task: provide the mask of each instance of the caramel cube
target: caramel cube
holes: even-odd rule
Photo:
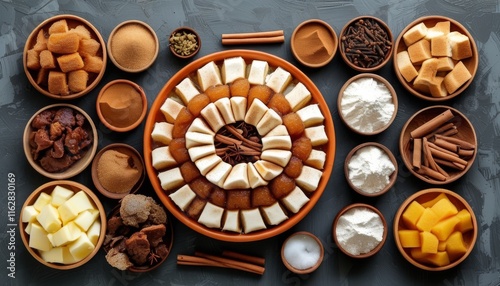
[[[447,252],[445,251],[441,251],[443,252],[436,252],[438,253],[428,255],[425,259],[426,259],[426,261],[436,266],[444,266],[450,264],[450,260]]]
[[[54,53],[61,54],[68,54],[77,52],[79,47],[80,37],[75,33],[54,33],[49,36],[47,46],[48,50]]]
[[[445,193],[439,193],[434,199],[424,202],[421,203],[421,205],[425,208],[432,207],[435,203],[444,198],[448,198]]]
[[[432,211],[437,215],[439,220],[452,216],[458,213],[458,211],[455,205],[447,198],[446,199],[442,199],[435,203],[431,208]]]
[[[36,82],[38,85],[47,86],[49,70],[41,68],[40,70],[39,68],[37,75]]]
[[[446,242],[446,251],[452,260],[458,259],[460,257],[467,252],[467,246],[463,239],[463,236],[461,232],[457,231],[451,234],[448,238]]]
[[[419,71],[418,75],[415,79],[414,83],[416,84],[425,85],[430,85],[434,79],[436,75],[437,71],[438,60],[434,58],[431,58],[424,61]]]
[[[56,68],[56,61],[52,53],[48,50],[44,50],[40,52],[39,56],[40,64],[41,68],[47,69],[51,69]]]
[[[418,221],[425,209],[422,205],[415,201],[409,204],[409,205],[403,213],[402,215],[402,219],[406,226],[411,229],[417,229],[416,225]]]
[[[442,36],[437,36],[431,39],[431,55],[434,57],[451,57],[451,50],[448,44],[448,36],[446,35],[440,35]]]
[[[54,71],[50,71],[48,77],[48,91],[53,94],[64,95],[68,95],[69,93],[67,82],[66,74],[62,72]]]
[[[435,224],[439,221],[439,217],[429,208],[426,208],[418,220],[416,224],[417,229],[421,230],[422,231],[426,231],[430,232],[430,231]]]
[[[431,229],[431,233],[432,233],[441,241],[445,241],[454,230],[455,226],[460,222],[460,220],[454,216],[453,216],[439,222]]]
[[[399,237],[402,247],[406,248],[410,248],[421,247],[420,238],[420,232],[417,230],[399,230],[398,233]]]
[[[56,59],[62,72],[68,72],[84,68],[84,64],[83,60],[80,55],[76,52],[74,53],[60,56]]]
[[[47,49],[47,43],[48,41],[43,30],[43,29],[38,32],[36,42],[34,46],[33,45],[33,49],[39,52]]]
[[[91,35],[89,30],[84,26],[83,25],[79,25],[74,28],[73,28],[68,31],[71,32],[75,33],[79,35],[80,39],[91,39]]]
[[[454,92],[470,79],[472,78],[472,76],[469,71],[465,66],[462,61],[459,61],[455,66],[452,71],[451,71],[445,76],[444,83],[447,90],[450,94]]]
[[[465,209],[461,209],[456,215],[456,216],[460,221],[456,226],[456,230],[460,231],[460,232],[464,233],[468,231],[473,229],[472,217],[471,216],[470,212]]]
[[[409,46],[407,50],[411,61],[414,64],[419,64],[426,60],[431,58],[432,57],[431,52],[431,46],[430,41],[426,40],[427,39],[423,39]]]
[[[78,52],[83,55],[96,56],[101,46],[99,42],[93,39],[81,39],[80,42]]]
[[[87,84],[89,76],[87,72],[83,70],[75,70],[77,71],[72,71],[68,73],[68,82],[69,90],[72,92],[79,92],[84,90],[87,88]]]
[[[434,97],[444,97],[448,95],[448,93],[443,83],[444,77],[437,76],[428,84],[430,94]]]
[[[433,234],[431,232],[425,231],[421,231],[420,234],[421,249],[422,253],[427,253],[431,254],[439,252],[438,251],[438,247],[439,241],[437,237]]]
[[[68,31],[69,29],[66,19],[62,19],[55,22],[50,26],[48,31],[49,33],[49,35],[56,33],[64,33]]]
[[[36,70],[41,68],[40,63],[39,54],[40,53],[33,49],[31,49],[27,51],[27,56],[26,54],[27,59],[26,64],[29,69],[33,69]]]
[[[102,69],[104,64],[102,58],[103,57],[93,56],[85,56],[84,59],[84,65],[83,69],[88,72],[97,73],[99,73]]]

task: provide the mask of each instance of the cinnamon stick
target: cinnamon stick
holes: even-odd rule
[[[264,258],[247,255],[231,251],[224,250],[222,253],[222,256],[224,256],[236,259],[242,261],[249,262],[247,263],[252,263],[257,265],[264,266],[265,264],[265,260]]]
[[[429,139],[436,134],[441,134],[448,131],[449,130],[453,128],[457,129],[456,128],[455,124],[452,122],[448,122],[450,123],[447,123],[438,128],[426,136]]]
[[[429,148],[431,152],[432,156],[454,162],[456,162],[458,163],[466,166],[468,164],[467,161],[464,160],[458,157],[452,156],[446,153],[441,151],[434,148]]]
[[[454,116],[450,109],[447,109],[447,110],[438,115],[422,125],[417,128],[410,133],[411,137],[413,138],[417,138],[425,136],[434,130],[453,118]]]
[[[236,33],[222,34],[222,39],[238,39],[255,38],[272,37],[281,36],[285,35],[283,30],[273,30],[275,31],[256,32],[240,33]]]
[[[231,259],[207,254],[200,252],[195,252],[195,256],[206,258],[223,264],[234,268],[235,267],[241,268],[241,270],[245,269],[248,271],[256,273],[261,275],[264,273],[265,269],[264,267],[257,265],[256,265],[249,263],[238,261]]]
[[[442,133],[441,134],[441,135],[446,136],[452,136],[458,134],[458,128],[457,130],[456,126],[452,128],[451,128],[448,130]]]
[[[285,40],[284,36],[277,36],[273,37],[266,37],[244,38],[223,38],[222,40],[222,44],[225,45],[230,45],[251,44],[262,44],[279,43],[283,43]]]
[[[454,137],[447,136],[441,135],[436,135],[436,138],[445,140],[452,143],[457,144],[460,148],[465,149],[475,149],[476,147],[475,145],[464,140]]]
[[[458,152],[459,147],[458,145],[442,139],[441,138],[437,138],[434,140],[434,144],[452,152]]]
[[[444,166],[455,169],[460,170],[464,170],[466,166],[449,161],[443,159],[435,158],[435,162],[443,166]]]
[[[202,253],[195,252],[195,256],[183,255],[178,255],[177,260],[177,265],[206,266],[228,268],[235,269],[245,271],[262,275],[264,272],[264,268],[260,266],[254,265],[248,263],[244,263],[237,261],[229,259],[225,259],[222,261],[219,260],[217,256],[208,255],[202,254],[208,257],[201,256]]]
[[[421,165],[422,149],[422,139],[420,138],[415,138],[413,141],[413,150],[412,163],[413,167],[419,169]]]
[[[416,172],[422,175],[430,177],[437,180],[444,181],[446,180],[446,177],[437,171],[425,166],[421,166],[421,168]]]
[[[469,157],[473,156],[473,155],[475,151],[476,150],[468,150],[460,148],[459,147],[458,154],[461,156],[465,157]]]
[[[430,147],[441,151],[446,153],[452,156],[459,157],[459,155],[458,154],[443,148],[434,144],[435,143],[430,142],[428,143]]]

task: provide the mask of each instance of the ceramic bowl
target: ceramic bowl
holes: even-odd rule
[[[393,62],[395,73],[399,81],[404,87],[408,91],[413,95],[424,100],[436,102],[445,101],[455,97],[462,93],[471,83],[477,71],[479,60],[478,50],[474,39],[467,29],[457,21],[448,17],[434,15],[432,16],[426,16],[416,19],[405,27],[401,32],[395,42]],[[413,84],[413,81],[408,83],[399,71],[397,54],[408,49],[403,39],[403,35],[411,28],[423,22],[427,28],[434,27],[439,22],[449,21],[450,23],[450,31],[456,31],[465,35],[469,38],[472,51],[472,57],[461,60],[462,61],[472,77],[454,92],[443,97],[433,97],[428,91],[416,88]]]
[[[336,244],[343,253],[348,256],[353,258],[360,259],[371,257],[380,251],[385,243],[387,236],[388,231],[387,226],[387,222],[385,218],[381,212],[376,208],[368,204],[360,203],[355,203],[347,206],[340,210],[336,216],[333,223],[332,227],[333,237]],[[339,220],[346,212],[357,208],[367,209],[377,214],[380,218],[382,222],[384,228],[381,241],[373,249],[366,253],[354,254],[345,249],[339,241],[337,234],[337,231]]]
[[[291,40],[291,47],[292,53],[297,61],[308,67],[317,68],[327,65],[335,56],[338,39],[335,31],[329,24],[322,20],[316,19],[310,19],[299,24],[292,33]],[[310,45],[311,43],[315,43],[319,46],[311,48],[305,47],[303,45]]]
[[[146,95],[142,87],[132,81],[123,79],[117,79],[106,84],[100,91],[96,101],[96,111],[101,122],[108,128],[113,131],[120,132],[127,132],[134,129],[141,124],[145,117],[147,112],[147,108],[148,104]],[[120,93],[113,94],[116,97],[123,97],[123,93],[126,86],[127,90],[127,93],[136,95],[141,104],[140,108],[141,112],[133,116],[137,117],[135,121],[127,125],[121,121],[125,117],[130,117],[126,114],[130,114],[130,110],[127,108],[120,109],[124,102],[119,102],[116,107],[108,105],[109,110],[104,109],[102,100],[105,94],[112,89],[120,90]],[[108,117],[111,113],[118,118],[121,120],[114,120]]]
[[[350,187],[355,191],[360,194],[364,196],[372,197],[377,196],[384,194],[392,188],[396,181],[398,172],[398,166],[397,161],[392,152],[385,146],[379,143],[375,142],[367,142],[359,145],[355,147],[350,151],[346,157],[344,164],[344,173],[347,181]],[[378,191],[374,192],[368,192],[359,188],[355,186],[351,179],[349,177],[350,175],[349,164],[352,158],[357,152],[366,147],[375,147],[380,149],[387,155],[394,166],[394,171],[389,176],[389,183],[382,189]]]
[[[394,216],[393,227],[394,236],[396,245],[399,251],[405,259],[413,265],[421,269],[429,271],[442,271],[447,270],[456,266],[465,260],[472,251],[476,242],[478,234],[478,227],[476,218],[473,210],[465,199],[455,192],[447,189],[437,188],[431,188],[416,192],[407,198],[401,205]],[[399,230],[408,229],[408,226],[403,222],[402,215],[410,204],[415,201],[421,204],[431,201],[444,193],[446,196],[457,209],[458,211],[467,210],[471,216],[472,229],[462,233],[463,241],[466,247],[466,252],[452,260],[446,265],[438,266],[429,263],[423,260],[418,260],[413,257],[411,253],[411,248],[406,248],[402,246],[399,234]]]
[[[194,57],[201,49],[201,46],[202,42],[200,37],[198,33],[193,28],[185,26],[181,26],[172,31],[169,37],[169,48],[172,54],[177,57],[182,59],[186,59]],[[193,35],[196,42],[197,47],[193,50],[188,53],[183,54],[178,52],[176,48],[175,49],[175,44],[174,37],[181,37],[184,35]]]
[[[137,20],[127,20],[117,25],[110,34],[107,43],[107,47],[110,58],[114,65],[123,71],[131,73],[139,73],[149,68],[155,61],[158,55],[159,49],[159,40],[154,30],[145,22]],[[116,36],[118,36],[118,41]]]
[[[91,169],[92,179],[95,186],[100,193],[109,198],[114,199],[121,199],[128,194],[132,193],[136,193],[141,187],[144,181],[145,177],[145,173],[144,162],[140,153],[136,149],[131,146],[127,144],[119,143],[113,143],[108,145],[99,151],[96,155],[92,163]],[[130,157],[131,166],[132,166],[138,170],[140,174],[139,180],[137,182],[130,191],[122,193],[111,192],[104,187],[101,183],[99,179],[98,172],[98,165],[101,158],[102,154],[109,150],[114,150],[127,155]]]
[[[396,93],[394,89],[390,83],[384,78],[376,74],[370,73],[362,73],[352,77],[346,81],[339,91],[337,102],[337,107],[339,111],[339,115],[341,119],[348,128],[352,131],[358,134],[363,135],[374,135],[379,134],[386,130],[391,125],[395,118],[398,110],[398,98]],[[342,105],[345,90],[349,87],[356,81],[364,78],[368,79],[370,78],[379,83],[382,83],[389,91],[392,97],[392,103],[394,106],[394,111],[390,119],[383,125],[377,129],[365,131],[355,126],[346,119],[350,114],[344,113]],[[365,122],[369,122],[373,119],[366,119],[360,118],[363,126],[367,123]]]
[[[85,264],[91,260],[99,250],[103,243],[106,231],[106,214],[104,208],[99,199],[89,188],[75,181],[63,180],[54,180],[40,186],[31,193],[23,204],[19,221],[19,232],[24,245],[30,254],[39,262],[48,267],[59,270],[67,270],[79,267]],[[28,225],[28,223],[22,221],[22,216],[24,209],[28,206],[33,205],[40,195],[42,193],[46,193],[50,195],[56,186],[60,186],[68,189],[76,193],[81,190],[84,191],[99,212],[100,228],[100,235],[93,251],[85,258],[75,263],[69,264],[53,263],[45,261],[41,256],[38,250],[30,247],[29,245],[30,235],[25,230]]]
[[[466,116],[456,109],[448,106],[440,105],[435,105],[420,110],[410,117],[403,127],[400,135],[399,144],[399,148],[401,156],[406,167],[418,178],[425,182],[438,185],[450,183],[459,179],[470,169],[476,157],[477,152],[477,148],[467,150],[462,148],[462,152],[469,152],[470,154],[464,155],[460,155],[461,162],[465,161],[466,165],[459,168],[451,168],[441,162],[440,165],[448,175],[445,179],[426,175],[413,166],[413,147],[414,141],[412,137],[411,132],[422,125],[446,111],[450,110],[455,117],[448,122],[453,122],[458,133],[448,137],[458,139],[466,142],[470,145],[477,146],[477,137],[473,126]],[[434,144],[434,137],[430,136],[429,142]],[[421,163],[425,156],[424,151],[421,154]]]
[[[64,14],[48,18],[36,27],[27,38],[23,53],[23,64],[25,73],[29,81],[36,90],[48,97],[61,100],[68,100],[80,97],[88,93],[96,87],[101,80],[106,70],[107,54],[106,45],[99,31],[88,21],[80,17],[73,15]],[[69,30],[81,25],[86,28],[90,33],[90,37],[95,40],[101,45],[95,56],[102,57],[102,68],[99,73],[88,72],[89,77],[86,88],[80,91],[71,92],[67,95],[56,94],[49,92],[47,84],[47,74],[38,73],[42,69],[29,69],[27,60],[28,50],[32,49],[35,46],[39,32],[42,31],[47,37],[50,26],[55,22],[60,21],[61,20],[66,20]],[[60,71],[58,67],[55,71]]]
[[[55,104],[44,107],[37,111],[28,121],[24,130],[23,137],[23,147],[26,158],[32,167],[39,173],[49,178],[58,180],[71,178],[82,172],[91,162],[96,152],[98,144],[98,132],[92,119],[83,109],[71,104],[67,104],[61,103],[59,104]],[[81,158],[64,170],[59,172],[50,172],[41,167],[39,160],[34,159],[32,154],[33,148],[30,144],[33,132],[37,130],[31,125],[36,116],[42,112],[48,110],[56,110],[63,107],[67,107],[81,114],[85,117],[85,121],[83,128],[87,130],[92,139],[91,144],[84,149],[83,149]]]
[[[309,232],[304,231],[300,231],[292,234],[285,240],[282,246],[281,251],[281,257],[282,261],[286,268],[294,273],[299,274],[306,274],[311,273],[317,269],[321,264],[323,260],[324,256],[324,249],[322,244],[318,237],[313,234]],[[317,262],[312,266],[308,267],[304,269],[296,268],[299,267],[293,263],[299,263],[299,260],[304,257],[300,255],[311,255],[312,249],[317,247],[318,252],[319,256]],[[295,249],[298,250],[303,250],[299,251],[287,254],[287,243],[294,243]]]
[[[365,16],[367,15],[354,18],[345,24],[339,35],[339,43],[338,48],[343,61],[351,68],[359,72],[373,72],[380,69],[387,64],[391,57],[394,43],[393,39],[393,35],[390,29],[386,23],[380,19],[372,16]],[[365,37],[368,42],[373,40],[370,35],[364,32],[365,30],[359,32],[356,30],[358,25],[365,22],[372,25],[378,25],[382,31],[378,33],[383,33],[384,31],[387,36],[376,40],[381,43],[374,46],[365,46]],[[355,39],[352,43],[353,47],[349,47],[350,39],[356,37],[355,34],[359,34],[360,40]]]
[[[279,234],[287,230],[300,221],[314,206],[323,192],[331,175],[335,154],[335,135],[333,122],[327,105],[321,93],[311,80],[297,68],[282,59],[263,52],[244,50],[231,50],[216,53],[200,58],[184,67],[167,82],[161,90],[153,103],[146,121],[144,136],[144,157],[147,173],[154,189],[161,201],[173,215],[188,227],[206,236],[220,240],[235,242],[244,242],[262,240]],[[267,61],[270,67],[280,67],[289,72],[295,80],[301,82],[310,92],[312,96],[311,100],[317,104],[324,117],[323,124],[329,141],[322,146],[325,153],[325,163],[322,169],[322,175],[314,192],[310,192],[309,200],[295,213],[288,213],[288,218],[276,225],[270,225],[266,228],[244,233],[228,231],[223,231],[219,228],[212,228],[198,222],[197,218],[191,218],[169,197],[169,193],[178,190],[165,191],[162,187],[159,177],[160,172],[152,166],[152,150],[165,144],[156,143],[152,138],[152,132],[157,122],[166,122],[165,115],[159,110],[170,96],[175,96],[173,92],[178,84],[186,78],[196,73],[198,69],[212,62],[220,66],[224,59],[232,58],[241,56],[248,66],[254,60]],[[174,164],[160,173],[170,170],[176,171]],[[171,184],[170,180],[165,179],[165,184]],[[201,198],[196,201],[204,202]]]

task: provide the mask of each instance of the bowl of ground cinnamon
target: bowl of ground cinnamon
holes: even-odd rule
[[[116,199],[120,199],[129,194],[137,192],[144,182],[145,174],[145,170],[143,160],[141,155],[136,149],[129,145],[121,143],[114,143],[105,147],[97,153],[92,163],[91,173],[93,182],[98,191],[108,198]]]
[[[102,123],[108,128],[117,132],[127,132],[137,127],[143,120],[147,112],[147,99],[144,90],[138,85],[130,80],[119,79],[110,82],[101,89],[96,102],[96,108],[98,116]]]
[[[122,23],[115,27],[111,33],[108,40],[107,47],[110,59],[117,67],[126,72],[136,73],[144,71],[153,64],[157,57],[159,49],[159,42],[155,31],[147,24],[141,21],[135,20],[129,20]]]
[[[291,38],[291,49],[294,56],[300,63],[306,66],[316,68],[324,66],[330,62],[333,58],[335,56],[338,38],[334,30],[327,22],[317,19],[310,19],[299,24],[294,31]]]

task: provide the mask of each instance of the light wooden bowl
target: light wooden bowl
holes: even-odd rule
[[[172,32],[169,37],[168,42],[169,40],[169,49],[173,55],[174,55],[179,58],[184,59],[188,59],[193,57],[201,50],[201,46],[202,42],[200,37],[198,33],[193,28],[185,26],[181,26],[172,31]],[[196,50],[192,51],[190,54],[184,55],[177,53],[173,44],[170,43],[170,39],[177,33],[182,33],[191,34],[195,36],[196,38],[197,46]]]

